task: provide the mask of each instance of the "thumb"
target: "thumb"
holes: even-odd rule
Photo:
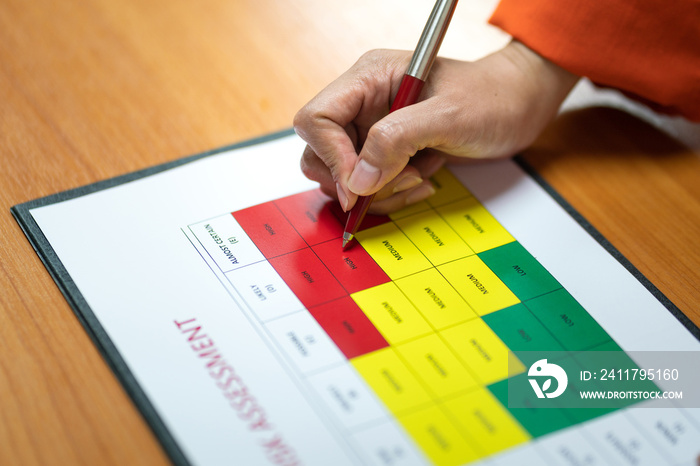
[[[374,194],[397,176],[406,166],[413,155],[420,150],[430,146],[434,139],[434,126],[424,112],[431,106],[424,101],[413,105],[396,110],[375,123],[370,129],[348,180],[347,185],[350,191],[356,194],[365,196]]]

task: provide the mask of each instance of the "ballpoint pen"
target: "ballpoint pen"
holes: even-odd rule
[[[420,38],[415,50],[408,68],[402,79],[398,92],[390,109],[390,113],[416,102],[426,80],[443,39],[456,6],[458,0],[437,0]],[[374,197],[373,193],[369,196],[360,196],[349,214],[344,231],[342,247],[345,248],[352,240],[364,218]]]

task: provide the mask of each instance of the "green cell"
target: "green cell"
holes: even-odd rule
[[[557,399],[558,404],[565,407],[564,410],[567,416],[573,419],[577,422],[584,422],[610,413],[615,411],[621,407],[618,403],[617,407],[612,403],[605,403],[608,405],[604,407],[598,401],[595,405],[601,407],[586,407],[580,398],[579,391],[584,389],[578,381],[570,379],[566,392],[562,395],[561,399]]]
[[[607,333],[565,289],[560,289],[529,301],[525,304],[531,311],[566,349],[570,351],[581,351],[604,343],[611,340]]]
[[[577,424],[574,420],[568,417],[564,410],[555,407],[551,408],[538,407],[533,392],[526,373],[488,386],[491,392],[509,411],[518,422],[535,438]],[[518,398],[510,400],[513,406],[525,406],[523,407],[509,407],[509,394]],[[540,402],[550,402],[554,400],[547,399]],[[509,383],[514,385],[509,387]]]
[[[534,316],[523,304],[518,304],[484,316],[482,318],[506,345],[513,352],[525,351],[550,351],[561,352],[565,349],[556,341],[552,335]],[[526,359],[521,361],[528,366],[534,362],[529,353],[526,353]]]
[[[517,241],[477,254],[487,265],[508,287],[521,301],[525,301],[562,287],[555,278],[519,243]]]

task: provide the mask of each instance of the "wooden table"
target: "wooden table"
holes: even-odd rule
[[[432,3],[415,1],[408,9],[406,0],[337,2],[314,0],[203,1],[65,0],[58,2],[5,0],[0,7],[0,232],[0,464],[159,464],[169,462],[160,446],[96,350],[8,210],[12,205],[288,127],[296,110],[368,49],[380,47],[412,49]],[[562,116],[526,155],[529,162],[645,275],[696,323],[700,323],[700,162],[697,155],[627,115],[603,110],[589,110]],[[443,54],[471,60],[504,45],[508,37],[484,23],[495,1],[484,0],[461,4],[443,49]]]

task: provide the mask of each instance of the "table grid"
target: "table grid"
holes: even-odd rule
[[[509,409],[507,383],[524,378],[531,361],[514,359],[512,351],[557,351],[568,355],[557,364],[580,368],[579,353],[589,350],[622,351],[612,338],[532,255],[480,203],[446,168],[432,178],[437,190],[435,197],[388,216],[369,216],[356,236],[357,244],[342,252],[343,215],[337,204],[315,189],[237,211],[190,227],[214,261],[279,346],[340,421],[374,459],[392,457],[409,465],[412,449],[401,432],[388,432],[398,423],[432,464],[441,465],[465,464],[615,411],[620,408],[589,410],[571,409]],[[395,440],[392,446],[372,444],[377,428]]]

